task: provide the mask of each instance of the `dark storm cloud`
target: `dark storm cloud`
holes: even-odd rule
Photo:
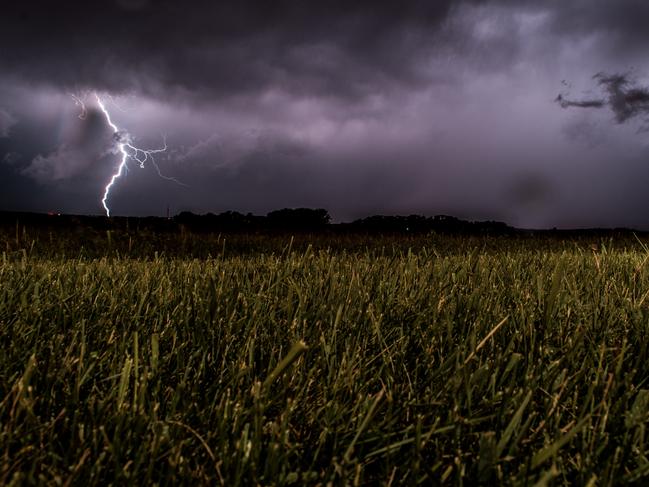
[[[649,38],[644,23],[649,5],[636,1],[577,0],[569,2],[504,0],[379,2],[367,0],[318,2],[241,0],[236,2],[149,0],[115,0],[90,3],[80,2],[25,1],[5,5],[0,20],[0,45],[12,47],[0,50],[0,68],[6,77],[14,76],[34,82],[58,85],[69,91],[92,89],[146,93],[159,97],[178,96],[188,100],[208,96],[208,101],[278,88],[298,96],[342,97],[352,101],[377,92],[421,87],[446,73],[427,71],[427,63],[435,53],[465,56],[474,67],[503,69],[515,62],[522,44],[510,13],[548,13],[551,31],[564,38],[602,33],[607,37],[606,50],[628,50],[629,40]],[[491,22],[487,40],[480,32],[481,19],[472,15],[479,8]]]
[[[538,2],[553,9],[555,13],[553,25],[555,32],[570,35],[574,39],[579,39],[585,35],[600,34],[606,39],[606,43],[600,46],[605,54],[621,55],[644,51],[645,44],[649,39],[649,32],[646,27],[646,20],[649,16],[649,3],[639,0],[573,0],[557,2],[550,1]]]
[[[623,123],[633,118],[644,115],[649,117],[649,88],[639,86],[629,79],[629,74],[614,74],[598,73],[593,78],[604,92],[606,96],[605,98],[584,100],[572,100],[560,93],[555,101],[563,108],[569,108],[573,107],[582,108],[600,108],[607,107],[611,109],[618,123]]]
[[[627,75],[621,74],[611,75],[599,74],[595,77],[605,89],[608,94],[608,103],[615,115],[616,120],[621,123],[639,115],[649,113],[649,92],[646,88],[633,85]]]
[[[368,91],[387,88],[391,83],[416,83],[422,81],[414,59],[433,29],[446,17],[452,1],[435,2],[415,1],[404,4],[363,1],[304,2],[290,1],[189,2],[122,0],[89,4],[85,2],[15,2],[3,8],[0,33],[0,43],[13,48],[0,50],[0,65],[5,73],[44,83],[53,83],[72,90],[86,88],[119,91],[205,93],[215,97],[256,92],[278,84],[290,92],[337,96],[361,96]]]
[[[559,94],[555,101],[563,108],[577,107],[580,108],[601,108],[605,106],[605,101],[600,99],[588,100],[572,100],[564,98],[565,95]]]

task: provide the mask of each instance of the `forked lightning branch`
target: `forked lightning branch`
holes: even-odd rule
[[[166,139],[163,135],[163,147],[156,149],[143,149],[133,145],[133,140],[130,134],[126,131],[119,129],[117,125],[113,122],[105,103],[99,95],[94,93],[97,103],[105,118],[107,123],[113,131],[113,139],[120,158],[117,168],[104,188],[103,196],[101,202],[107,216],[110,216],[109,198],[111,190],[119,178],[123,176],[128,170],[128,161],[133,160],[138,163],[140,168],[144,168],[146,163],[150,162],[156,170],[157,174],[162,178],[176,183],[185,186],[184,184],[175,178],[163,175],[155,159],[154,155],[167,151]],[[79,117],[85,119],[86,109],[84,102],[79,97],[72,95],[76,103],[80,106],[82,111]]]

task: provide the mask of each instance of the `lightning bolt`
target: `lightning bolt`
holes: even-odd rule
[[[101,202],[105,211],[107,216],[110,217],[110,210],[108,203],[111,190],[119,178],[127,172],[129,159],[136,161],[140,168],[144,168],[146,162],[150,161],[156,170],[157,174],[162,178],[176,183],[182,186],[188,186],[175,178],[166,176],[161,172],[160,168],[154,158],[154,154],[165,152],[167,149],[166,137],[163,136],[163,147],[156,149],[143,149],[134,145],[130,134],[126,131],[119,129],[117,125],[113,122],[109,112],[105,104],[99,95],[96,92],[94,95],[98,105],[104,116],[107,123],[113,131],[113,138],[116,143],[117,152],[120,154],[120,160],[116,171],[105,186]],[[71,95],[77,105],[81,107],[81,113],[78,117],[84,119],[86,115],[86,110],[85,105],[81,99],[75,95]]]

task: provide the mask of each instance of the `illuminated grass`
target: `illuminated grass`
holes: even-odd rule
[[[29,252],[4,254],[0,270],[0,483],[198,483],[298,485],[323,483],[512,483],[554,479],[556,484],[625,483],[646,479],[649,469],[646,428],[649,411],[649,278],[644,251],[593,251],[570,245],[561,251],[537,250],[531,242],[513,252],[505,241],[460,252],[441,252],[434,247],[409,251],[288,249],[229,256],[218,247],[212,259],[43,258]]]

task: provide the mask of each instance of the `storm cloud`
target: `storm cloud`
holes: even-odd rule
[[[379,213],[451,213],[461,217],[502,219],[519,226],[649,225],[641,200],[649,173],[646,135],[636,133],[646,117],[649,98],[642,64],[649,35],[642,21],[649,7],[635,1],[577,0],[573,2],[493,0],[388,2],[266,2],[247,0],[237,2],[117,0],[96,3],[16,2],[4,7],[0,26],[0,92],[0,206],[6,209],[55,210],[100,213],[100,192],[118,163],[112,131],[92,104],[95,91],[105,97],[115,123],[143,147],[156,147],[165,135],[170,149],[156,160],[164,173],[189,184],[187,189],[158,178],[154,168],[132,165],[128,174],[117,183],[111,201],[117,214],[163,214],[168,204],[175,211],[268,211],[285,206],[328,207],[337,221]],[[88,115],[82,120],[72,94],[87,104]],[[560,96],[561,80],[571,80]],[[596,110],[562,110],[558,108],[591,108]]]
[[[649,89],[638,85],[631,81],[628,74],[614,74],[598,73],[593,77],[606,94],[606,98],[586,100],[571,100],[567,98],[563,94],[559,94],[556,100],[562,108],[569,108],[573,107],[582,108],[598,108],[609,107],[614,114],[615,120],[619,123],[624,123],[635,117],[643,115],[649,115]]]
[[[84,110],[83,115],[78,116],[62,135],[60,145],[54,150],[48,153],[36,155],[22,173],[41,182],[55,181],[73,177],[87,169],[92,163],[109,154],[115,154],[114,145],[114,134],[106,125],[103,115],[96,109],[89,111]]]
[[[15,2],[3,11],[2,43],[17,47],[1,52],[3,64],[10,73],[20,73],[32,80],[56,84],[72,90],[94,89],[113,91],[133,90],[154,95],[167,94],[169,90],[183,97],[223,97],[261,92],[273,86],[292,93],[354,98],[391,84],[411,84],[424,81],[414,61],[427,50],[430,35],[447,16],[453,2],[409,2],[407,6],[369,1],[347,2],[265,2],[255,1],[223,2],[200,1],[187,3],[142,1],[136,2],[103,2],[90,6],[83,2],[62,8],[55,2]]]
[[[11,114],[4,110],[0,109],[0,137],[8,137],[12,126],[17,122]]]

